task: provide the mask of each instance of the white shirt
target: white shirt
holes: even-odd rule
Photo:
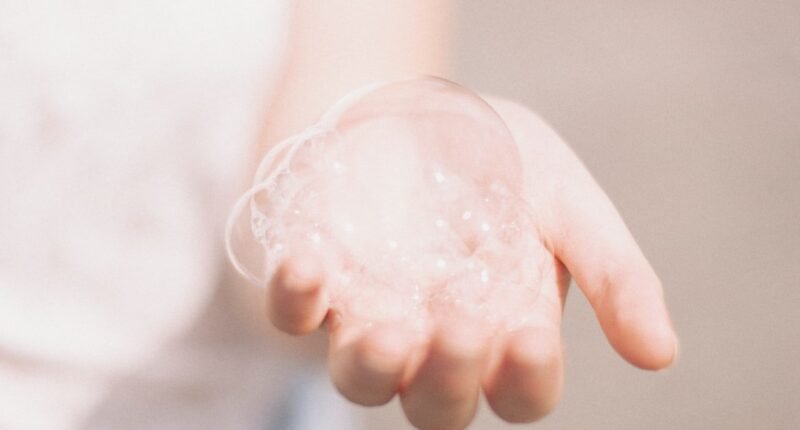
[[[263,422],[275,390],[289,378],[276,361],[264,360],[265,350],[232,320],[217,287],[224,260],[221,242],[223,221],[243,177],[244,161],[263,124],[263,112],[276,77],[285,38],[287,6],[281,1],[142,0],[0,1],[0,429],[112,428],[248,428]]]

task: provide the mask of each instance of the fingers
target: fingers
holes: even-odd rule
[[[671,365],[677,351],[677,338],[673,330],[664,300],[660,281],[638,246],[611,202],[576,158],[575,166],[556,196],[555,209],[556,221],[546,234],[551,241],[554,253],[566,266],[592,305],[606,335],[616,350],[632,364],[645,369],[660,369]]]
[[[569,279],[563,266],[553,257],[553,270],[544,272],[543,284],[539,298],[531,310],[531,318],[527,326],[496,339],[483,382],[483,388],[490,406],[500,418],[513,423],[519,423],[536,421],[549,413],[559,401],[563,380],[563,356],[560,332],[561,318],[568,287]]]
[[[525,164],[525,193],[537,206],[544,238],[558,258],[564,263],[592,305],[608,339],[620,355],[636,366],[647,369],[658,369],[666,367],[674,360],[677,349],[677,338],[672,328],[663,298],[661,284],[611,202],[575,155],[552,128],[536,115],[522,106],[502,100],[493,100],[493,106],[508,123]]]
[[[511,334],[506,342],[502,342],[500,357],[495,368],[489,371],[488,377],[483,386],[487,400],[492,409],[500,418],[513,423],[523,423],[532,422],[546,416],[559,401],[563,379],[563,365],[562,350],[558,330],[527,328]]]
[[[328,302],[324,282],[324,272],[320,261],[310,256],[301,256],[288,259],[279,269],[273,278],[267,294],[267,313],[270,320],[277,328],[290,334],[299,335],[308,333],[317,329],[322,323],[328,310]]]
[[[483,366],[483,350],[485,338],[469,325],[451,324],[446,326],[435,335],[427,354],[411,377],[411,382],[401,391],[401,402],[405,413],[411,423],[419,429],[461,429],[467,426],[474,416],[479,399],[481,371]]]
[[[397,328],[381,327],[364,330],[339,327],[332,335],[329,364],[331,377],[339,392],[350,401],[365,406],[383,405],[391,400],[398,389],[412,346],[412,338],[410,334]]]

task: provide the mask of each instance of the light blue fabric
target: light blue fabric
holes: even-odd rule
[[[365,429],[359,418],[356,406],[346,401],[334,388],[324,368],[309,368],[295,376],[290,389],[275,411],[267,429],[272,430],[359,430]]]

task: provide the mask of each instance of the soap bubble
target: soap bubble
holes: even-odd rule
[[[259,164],[252,188],[243,195],[230,215],[227,232],[228,253],[235,267],[251,281],[265,286],[285,257],[302,250],[313,250],[328,266],[331,307],[342,316],[366,322],[411,320],[421,327],[431,318],[459,312],[483,318],[488,324],[522,324],[538,293],[544,254],[531,211],[522,197],[522,167],[515,140],[499,115],[479,96],[449,81],[427,77],[366,87],[348,95],[327,112],[319,122],[306,131],[275,146]]]

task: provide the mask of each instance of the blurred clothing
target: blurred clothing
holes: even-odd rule
[[[282,386],[289,382],[278,359],[256,334],[248,332],[234,317],[237,309],[218,290],[223,264],[222,227],[263,122],[264,108],[275,83],[286,38],[288,5],[281,1],[86,1],[2,1],[0,21],[0,273],[0,429],[109,428],[262,428]]]
[[[305,369],[293,378],[292,387],[270,417],[270,424],[266,430],[359,430],[364,428],[359,417],[354,412],[354,408],[341,396],[335,391],[324,367],[313,369]]]

